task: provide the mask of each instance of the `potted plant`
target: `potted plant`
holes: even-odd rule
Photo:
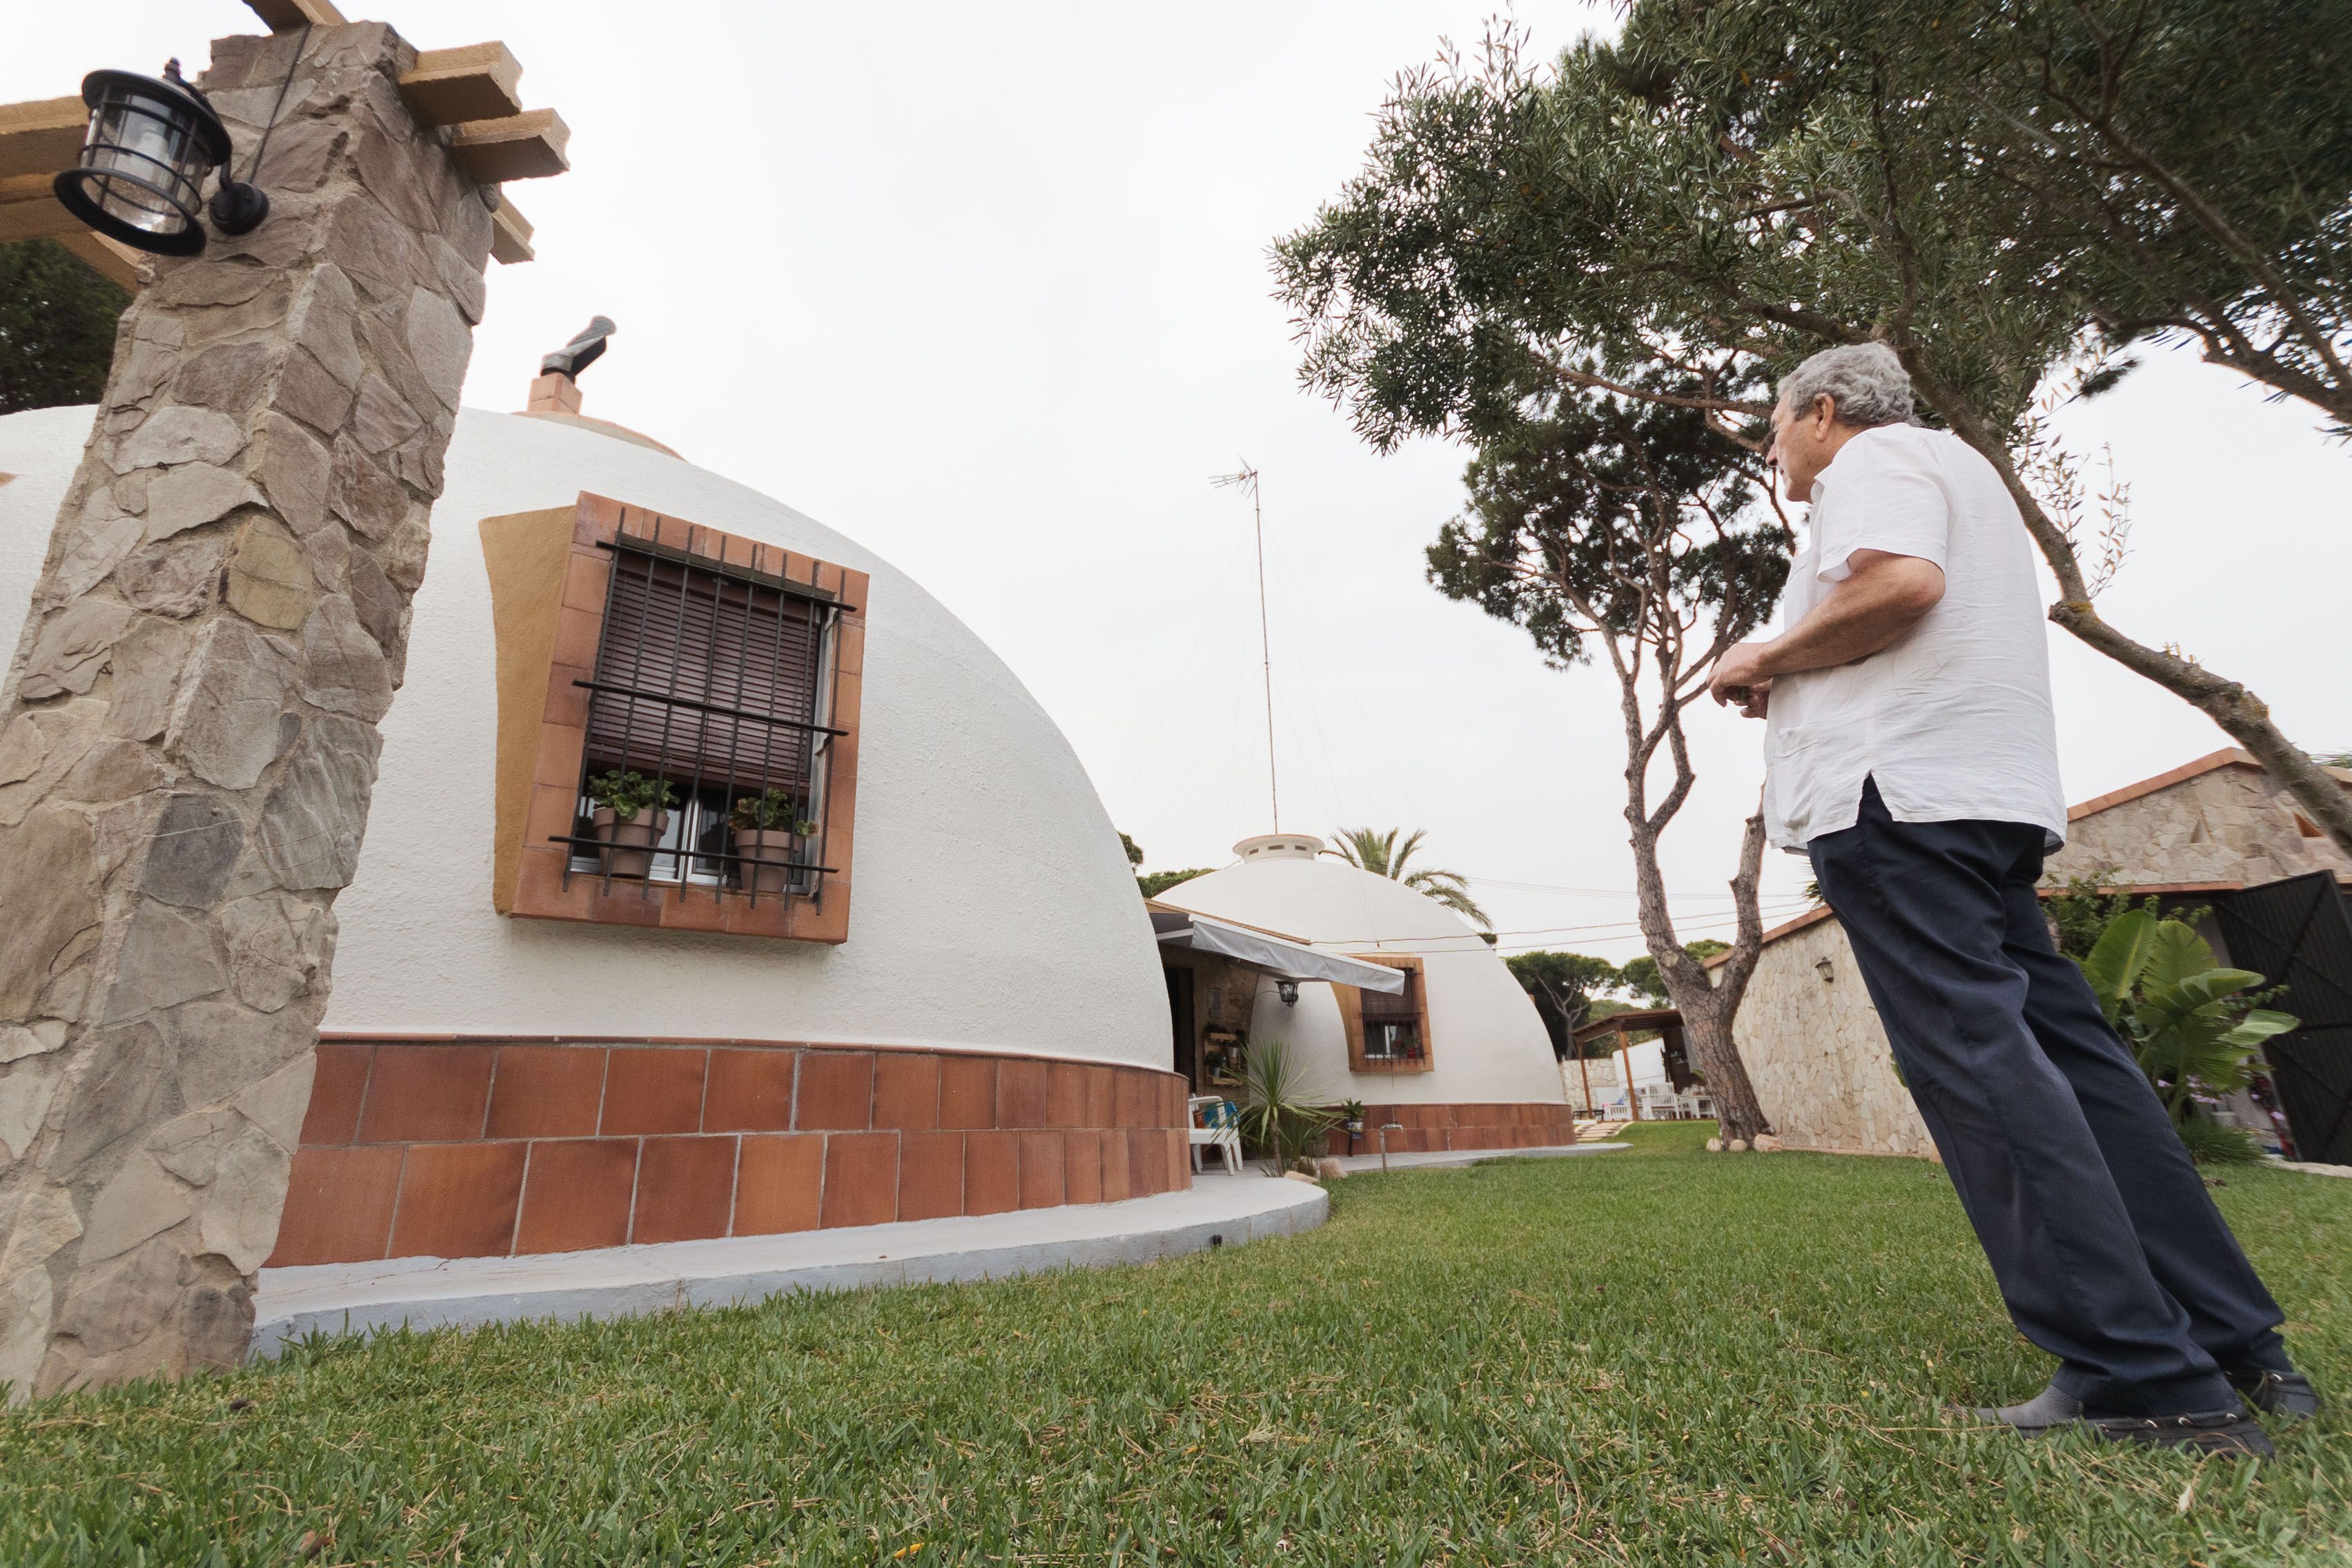
[[[1340,1110],[1341,1124],[1351,1139],[1362,1132],[1364,1125],[1364,1104],[1359,1100],[1350,1099],[1343,1102]]]
[[[602,852],[609,875],[642,879],[650,873],[654,846],[658,844],[669,823],[667,807],[676,804],[675,788],[667,781],[635,772],[618,770],[588,778],[587,792],[593,807],[592,836],[614,847]]]
[[[759,893],[782,893],[788,889],[793,874],[792,866],[807,837],[815,833],[817,824],[801,815],[801,802],[789,793],[765,787],[757,797],[739,797],[728,816],[737,854],[749,858],[749,866],[738,864],[739,879]]]

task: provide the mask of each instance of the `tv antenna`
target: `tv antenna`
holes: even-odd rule
[[[1244,458],[1238,471],[1212,477],[1212,484],[1219,488],[1241,488],[1252,500],[1255,534],[1262,654],[1268,752],[1269,793],[1274,832],[1279,833],[1278,784],[1276,763],[1274,715],[1271,684],[1270,641],[1267,620],[1264,537],[1259,472]]]

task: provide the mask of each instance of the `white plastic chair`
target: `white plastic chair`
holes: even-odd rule
[[[1228,1173],[1238,1176],[1243,1171],[1238,1123],[1238,1110],[1232,1102],[1218,1096],[1194,1096],[1188,1100],[1193,1124],[1189,1129],[1190,1152],[1195,1173],[1203,1170],[1202,1149],[1206,1148],[1221,1153]]]

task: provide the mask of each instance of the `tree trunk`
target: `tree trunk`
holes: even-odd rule
[[[1753,1142],[1759,1134],[1772,1131],[1737,1049],[1732,1026],[1738,1001],[1735,997],[1727,1006],[1703,1003],[1696,1008],[1677,1005],[1683,1016],[1685,1041],[1717,1105],[1722,1137]]]
[[[1738,868],[1731,883],[1738,922],[1733,947],[1713,974],[1683,950],[1673,929],[1656,858],[1656,834],[1637,819],[1634,835],[1638,910],[1646,943],[1684,1025],[1686,1040],[1717,1104],[1723,1138],[1752,1141],[1770,1128],[1733,1040],[1732,1024],[1762,943],[1759,890],[1765,830],[1760,808],[1747,821]]]

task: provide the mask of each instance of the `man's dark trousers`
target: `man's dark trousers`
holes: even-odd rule
[[[2144,1075],[2103,1015],[2087,980],[2052,943],[2035,890],[2042,870],[2043,832],[2037,826],[1990,821],[1895,823],[1868,781],[1854,827],[1813,837],[1807,847],[1824,897],[1843,924],[1906,1079],[1978,1235],[2015,1324],[2031,1342],[2062,1359],[2055,1384],[2093,1408],[2131,1415],[2172,1415],[2234,1408],[2238,1402],[2221,1368],[2291,1368],[2276,1330],[2283,1315],[2230,1233]]]

